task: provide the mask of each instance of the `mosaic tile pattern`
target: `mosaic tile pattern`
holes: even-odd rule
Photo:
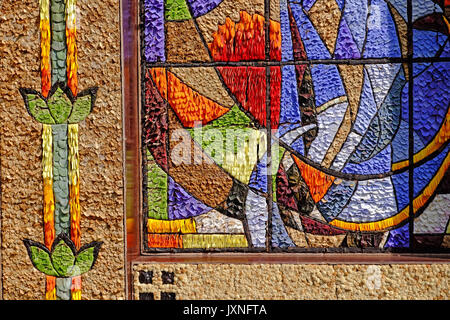
[[[142,143],[144,187],[144,247],[146,252],[163,251],[290,251],[321,248],[390,250],[445,249],[449,217],[448,181],[450,80],[449,43],[449,1],[413,0],[409,9],[406,1],[384,0],[245,1],[219,0],[143,0],[142,56],[144,61]]]

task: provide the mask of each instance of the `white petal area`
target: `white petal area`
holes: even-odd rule
[[[194,218],[196,225],[197,232],[205,234],[214,233],[240,234],[244,233],[243,223],[240,220],[226,216],[222,214],[215,210],[212,210],[205,214],[195,217]]]
[[[320,164],[324,158],[330,146],[333,141],[342,121],[348,106],[348,102],[340,103],[330,107],[317,115],[318,130],[318,134],[312,143],[309,150],[308,154],[308,158],[317,163]]]
[[[291,153],[287,152],[285,152],[282,161],[283,166],[286,172],[287,171],[288,171],[294,163],[294,160],[292,158]]]
[[[337,155],[331,167],[331,169],[339,171],[343,169],[348,159],[355,149],[357,145],[358,145],[362,138],[362,136],[356,133],[352,132],[351,132],[348,137],[346,141]]]
[[[315,124],[310,124],[305,126],[299,127],[284,134],[280,139],[280,140],[288,145],[290,145],[299,138],[305,133],[317,127],[316,126]]]
[[[381,105],[389,91],[396,76],[399,71],[401,64],[369,64],[365,66],[367,71],[372,85],[374,97],[378,110]]]
[[[419,217],[415,219],[414,226],[414,233],[442,234],[446,232],[447,224],[450,217],[450,194],[437,194],[433,200]]]
[[[266,245],[266,226],[268,219],[268,215],[266,199],[249,190],[246,201],[245,207],[245,211],[247,219],[248,228],[250,233],[252,243],[255,248],[264,248]]]
[[[347,206],[343,210],[337,219],[342,221],[360,223],[373,222],[385,219],[394,216],[397,212],[397,208],[393,185],[389,176],[381,179],[373,179],[359,182],[355,192]]]
[[[326,219],[325,219],[317,208],[315,205],[313,211],[308,215],[312,218],[315,218],[316,220],[321,221],[327,223]]]

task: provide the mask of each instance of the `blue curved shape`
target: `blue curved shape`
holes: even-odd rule
[[[201,16],[211,11],[217,7],[223,0],[187,0],[188,3],[191,9],[194,18]]]

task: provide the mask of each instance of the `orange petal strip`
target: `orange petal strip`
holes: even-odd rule
[[[49,0],[40,0],[40,35],[41,57],[41,80],[42,96],[47,97],[51,87],[51,80],[50,47],[51,40],[50,25],[50,20],[49,11],[50,9]]]
[[[56,278],[52,276],[46,276],[46,290],[45,299],[48,300],[56,300]]]
[[[74,300],[81,300],[81,276],[77,276],[72,278],[71,293],[71,299]]]
[[[292,156],[299,169],[303,179],[308,186],[310,192],[313,199],[316,203],[320,201],[325,195],[335,179],[333,176],[328,175],[325,173],[308,165],[295,156]]]
[[[230,110],[203,96],[186,85],[182,83],[180,79],[176,77],[173,73],[167,71],[167,91],[168,101],[182,123],[185,127],[192,128],[196,122],[200,122],[204,125],[218,118]],[[164,95],[164,86],[163,82],[155,82],[162,95]]]
[[[76,96],[78,92],[78,86],[77,71],[78,67],[77,58],[76,33],[76,0],[66,0],[66,32],[67,54],[66,62],[67,66],[67,85],[71,90],[74,96]]]
[[[178,234],[148,234],[148,247],[153,248],[182,248],[183,244],[182,235]]]
[[[150,68],[148,72],[150,73],[162,97],[166,100],[167,100],[167,84],[166,69],[164,68]]]

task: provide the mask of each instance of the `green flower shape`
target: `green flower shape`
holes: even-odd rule
[[[32,89],[21,88],[19,90],[25,102],[26,107],[30,115],[37,121],[41,123],[50,125],[55,124],[62,124],[66,123],[73,124],[83,121],[91,112],[93,108],[98,87],[96,87],[85,90],[79,93],[77,97],[74,97],[71,90],[62,82],[58,82],[52,86],[47,98],[43,97],[40,93]]]
[[[65,234],[61,234],[55,239],[50,252],[43,244],[27,239],[23,240],[34,267],[46,275],[61,278],[65,278],[78,276],[90,271],[93,267],[98,255],[102,242],[93,242],[84,246],[77,252],[74,244],[70,238]]]

